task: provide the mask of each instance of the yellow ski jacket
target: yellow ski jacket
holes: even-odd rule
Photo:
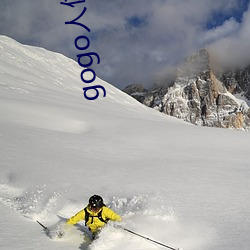
[[[89,214],[89,216],[88,221],[85,221],[86,224],[92,233],[95,233],[107,223],[103,222],[109,220],[121,222],[121,217],[112,210],[109,208],[105,206],[103,206],[99,211],[95,212],[91,211],[88,207],[85,208]],[[69,224],[73,225],[82,220],[85,220],[85,210],[83,209],[73,216],[67,221],[67,224]],[[99,215],[101,210],[101,218],[104,220],[104,221],[100,220],[98,217],[98,213]]]

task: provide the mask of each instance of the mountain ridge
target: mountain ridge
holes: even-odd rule
[[[188,122],[198,125],[213,127],[244,129],[248,130],[250,126],[250,110],[247,103],[250,95],[250,66],[245,69],[240,69],[222,72],[216,72],[211,61],[210,54],[207,49],[203,49],[188,58],[176,69],[176,77],[171,85],[167,85],[155,86],[149,90],[142,90],[142,86],[138,85],[131,85],[126,87],[123,91],[127,93],[145,105],[168,115],[176,117]]]

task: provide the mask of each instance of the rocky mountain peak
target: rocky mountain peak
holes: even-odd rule
[[[178,67],[177,72],[177,77],[193,77],[197,75],[201,75],[206,73],[206,72],[210,70],[210,65],[209,54],[207,50],[206,49],[202,49],[193,55],[189,57]]]
[[[250,76],[249,71],[245,69],[237,72],[233,71],[225,73],[213,73],[209,51],[204,48],[193,55],[189,57],[178,67],[175,81],[169,86],[154,87],[149,90],[137,91],[128,93],[139,101],[148,106],[156,109],[168,115],[174,116],[197,125],[216,127],[243,129],[248,129],[250,126],[250,109],[245,101],[237,98],[232,94],[239,93],[249,94]]]

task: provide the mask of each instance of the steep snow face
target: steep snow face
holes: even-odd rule
[[[89,85],[81,81],[80,74],[83,69],[74,61],[60,54],[47,51],[45,49],[22,45],[7,37],[1,35],[0,44],[0,70],[1,76],[0,83],[4,90],[12,90],[11,94],[24,94],[29,99],[38,93],[38,96],[43,95],[53,98],[58,98],[63,94],[79,96],[79,92],[84,87],[88,87]],[[104,100],[111,102],[116,102],[120,104],[124,104],[130,106],[140,106],[132,99],[111,85],[97,77],[95,84],[105,85],[108,95]],[[55,96],[52,90],[57,90],[57,95]],[[102,99],[102,95],[100,94],[99,98]],[[96,94],[94,90],[92,95]],[[90,73],[87,73],[87,78]]]
[[[248,250],[250,245],[249,234],[250,189],[249,154],[249,132],[204,128],[188,124],[150,109],[98,78],[95,83],[104,86],[107,92],[106,98],[101,96],[95,101],[87,101],[82,94],[82,87],[86,86],[80,79],[81,68],[73,61],[61,55],[39,48],[24,46],[6,37],[0,37],[0,194],[1,228],[0,246],[4,249],[64,249],[101,250],[162,249],[161,247],[109,225],[101,232],[100,237],[92,244],[86,235],[86,229],[83,222],[67,231],[63,239],[50,239],[42,232],[42,228],[36,223],[37,218],[52,229],[66,222],[57,216],[68,218],[83,208],[87,204],[89,196],[96,193],[102,195],[106,204],[122,216],[123,220],[122,225],[138,233],[173,247],[181,247],[186,250],[239,249]]]

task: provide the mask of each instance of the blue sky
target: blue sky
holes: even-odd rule
[[[1,0],[0,19],[0,33],[11,37],[20,42],[38,46],[62,53],[76,60],[79,52],[74,45],[75,38],[80,35],[87,35],[90,41],[90,46],[87,52],[96,52],[100,57],[100,64],[93,64],[93,68],[99,77],[120,88],[132,83],[141,83],[148,87],[157,82],[166,82],[173,69],[185,58],[202,48],[210,48],[217,61],[226,64],[245,64],[250,63],[249,53],[250,49],[250,19],[249,0],[153,0],[85,0],[85,3],[79,4],[74,8],[61,5],[61,0],[45,0],[41,1],[27,0],[17,1]],[[79,27],[64,24],[72,20],[80,14],[85,5],[88,9],[80,20],[92,30],[88,33]]]
[[[239,0],[237,4],[236,8],[234,8],[229,12],[224,13],[223,10],[224,9],[214,11],[211,15],[211,17],[208,21],[206,25],[206,28],[209,29],[215,28],[218,26],[222,26],[225,21],[233,17],[236,21],[240,23],[242,22],[243,14],[247,11],[249,3],[249,0]]]
[[[142,26],[147,25],[147,17],[134,15],[135,16],[132,16],[128,18],[127,19],[127,25],[132,28],[134,27],[137,28]]]

